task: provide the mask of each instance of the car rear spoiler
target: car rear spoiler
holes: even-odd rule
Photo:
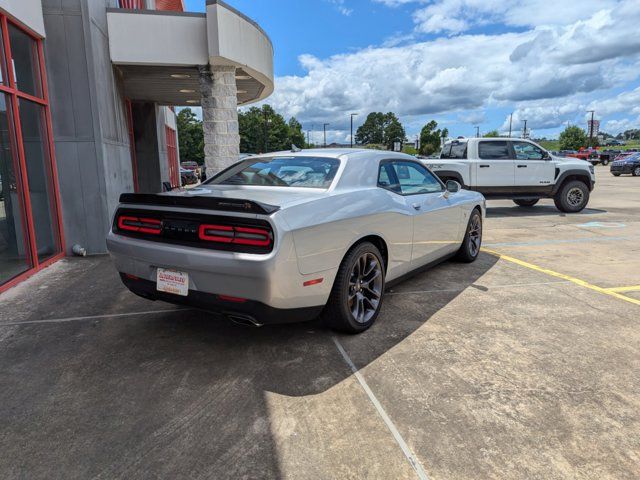
[[[144,205],[180,207],[200,209],[226,211],[270,215],[280,210],[281,207],[249,200],[200,196],[184,196],[166,195],[125,193],[120,195],[120,203]]]

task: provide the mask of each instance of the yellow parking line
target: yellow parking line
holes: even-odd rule
[[[563,279],[588,289],[623,300],[630,303],[640,306],[640,300],[628,297],[610,289],[603,288],[589,283],[583,280],[535,265],[513,257],[511,257],[489,249],[483,248],[482,250],[501,259],[551,276]]]
[[[637,286],[618,287],[610,288],[606,289],[611,292],[615,292],[619,293],[626,292],[631,292],[640,291],[640,285],[635,285]]]

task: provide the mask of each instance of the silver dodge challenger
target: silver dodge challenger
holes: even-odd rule
[[[351,149],[322,149],[274,153],[250,157],[223,171],[199,187],[157,194],[122,194],[106,243],[124,284],[134,293],[147,299],[187,305],[219,313],[237,323],[256,326],[312,319],[320,315],[331,328],[355,334],[371,327],[380,311],[386,285],[454,256],[464,262],[474,262],[480,251],[485,204],[483,195],[462,189],[454,180],[444,184],[420,162],[408,155],[383,151]]]

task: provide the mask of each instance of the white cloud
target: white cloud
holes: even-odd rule
[[[519,120],[529,116],[537,129],[557,127],[587,108],[594,94],[636,79],[640,70],[640,37],[629,34],[640,21],[640,9],[635,7],[635,2],[620,2],[615,9],[606,10],[598,9],[590,16],[565,26],[551,25],[523,31],[488,35],[461,35],[394,47],[373,47],[324,59],[302,54],[300,61],[307,72],[304,76],[287,76],[276,79],[276,91],[268,101],[287,116],[296,116],[307,124],[328,121],[345,129],[349,112],[393,111],[404,117],[480,109],[517,104],[515,118]],[[465,0],[465,4],[493,4],[493,0],[473,2]],[[619,105],[628,104],[630,99],[620,98]],[[553,10],[555,6],[547,4],[546,10]],[[541,0],[534,0],[535,5],[541,6]],[[589,9],[581,8],[581,15]]]
[[[334,4],[336,8],[341,14],[345,16],[349,16],[353,13],[353,9],[346,6],[345,4],[345,0],[326,0],[328,1],[333,4]]]

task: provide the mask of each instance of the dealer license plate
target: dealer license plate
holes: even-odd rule
[[[169,293],[182,296],[188,296],[189,288],[189,277],[187,273],[168,269],[158,268],[157,271],[157,290],[163,292]]]

